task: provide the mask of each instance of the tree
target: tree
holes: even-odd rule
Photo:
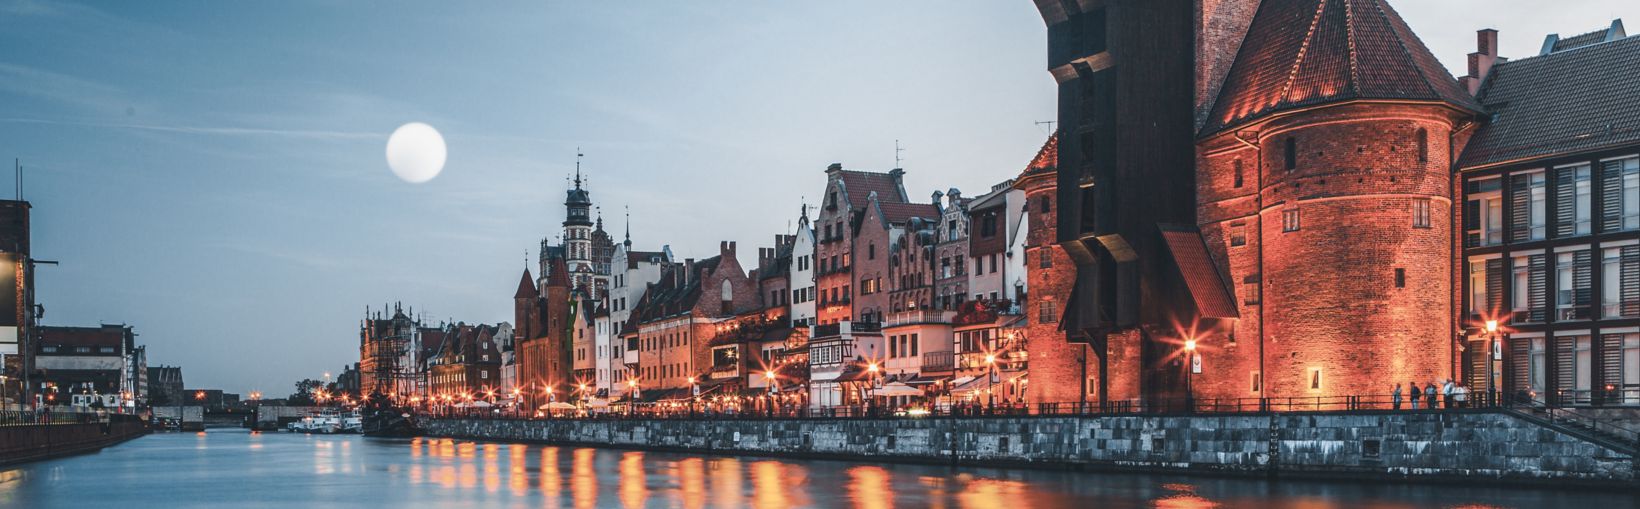
[[[323,389],[324,383],[318,380],[310,379],[304,379],[295,383],[296,392],[291,395],[287,398],[287,404],[294,406],[312,406],[315,402],[313,395],[316,392]]]

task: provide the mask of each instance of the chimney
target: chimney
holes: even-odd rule
[[[837,163],[833,162],[827,167],[826,172],[829,175],[834,175],[839,172],[842,171],[842,167],[841,163]]]
[[[736,250],[736,245],[735,241],[722,241],[720,244],[720,254],[727,258],[731,258],[735,256]]]
[[[1481,85],[1492,68],[1500,59],[1498,52],[1498,31],[1494,29],[1483,29],[1477,31],[1477,51],[1468,55],[1468,75],[1460,78],[1460,82],[1472,96],[1478,95]],[[1553,43],[1551,41],[1548,45],[1552,47]]]
[[[677,285],[682,286],[687,284],[689,277],[694,273],[695,260],[692,258],[686,258],[685,261],[683,271],[678,274]]]
[[[937,207],[941,205],[944,194],[943,192],[937,190],[932,193],[931,198],[931,203]]]

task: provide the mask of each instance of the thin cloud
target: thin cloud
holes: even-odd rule
[[[305,138],[343,140],[385,140],[386,134],[373,132],[318,130],[304,130],[228,127],[196,126],[173,126],[127,123],[64,121],[30,118],[9,117],[0,118],[0,122],[53,125],[100,128],[139,130],[200,135],[233,136],[275,136]]]

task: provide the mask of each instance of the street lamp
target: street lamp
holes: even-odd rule
[[[687,377],[687,382],[691,388],[691,397],[689,400],[689,413],[691,417],[695,414],[695,405],[699,395],[697,383],[697,378],[694,376]]]
[[[628,413],[629,417],[633,413],[636,400],[639,396],[638,380],[635,377],[628,380],[627,384],[629,388],[628,405]]]
[[[1186,400],[1187,410],[1193,412],[1194,408],[1193,393],[1191,384],[1195,367],[1195,359],[1197,344],[1196,339],[1185,339],[1184,348],[1187,354],[1186,365],[1187,376],[1186,379]]]
[[[867,368],[868,376],[868,386],[874,384],[879,368],[876,363],[869,363]],[[874,407],[874,400],[869,397],[865,397],[868,411]],[[865,389],[862,389],[862,393],[864,393]]]
[[[1498,389],[1497,385],[1498,371],[1501,358],[1501,350],[1498,338],[1499,324],[1497,320],[1492,319],[1485,322],[1485,328],[1488,339],[1488,358],[1487,362],[1488,370],[1487,391],[1488,397],[1496,401]]]

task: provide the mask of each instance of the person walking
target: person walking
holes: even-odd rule
[[[1442,391],[1444,406],[1449,409],[1453,407],[1455,392],[1455,385],[1453,380],[1449,378],[1450,379],[1446,379],[1441,389]]]
[[[1421,390],[1416,382],[1408,383],[1410,390],[1410,401],[1411,409],[1415,410],[1419,409],[1419,402],[1421,398]]]
[[[1401,409],[1403,389],[1402,384],[1396,383],[1392,392],[1392,402],[1394,411]]]
[[[1428,382],[1424,391],[1427,405],[1429,409],[1439,409],[1440,405],[1439,401],[1437,398],[1437,390],[1435,384],[1432,382]]]

